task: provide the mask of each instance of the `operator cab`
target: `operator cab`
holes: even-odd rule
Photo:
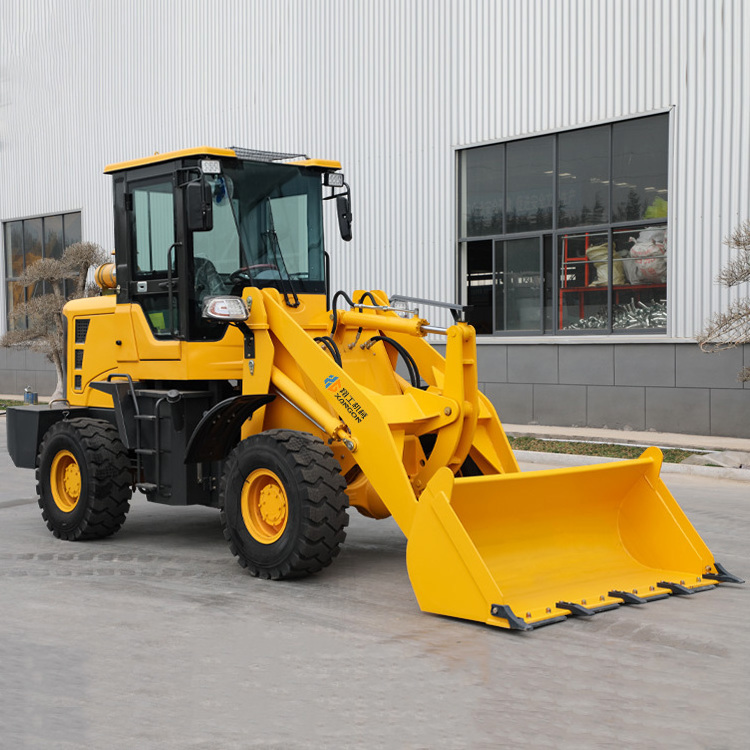
[[[226,324],[202,317],[203,301],[210,296],[239,295],[246,286],[277,288],[291,307],[299,304],[298,294],[327,294],[327,262],[323,234],[323,199],[336,198],[343,239],[351,239],[348,191],[338,162],[303,159],[289,162],[299,155],[267,153],[240,149],[199,149],[181,151],[111,166],[104,170],[114,176],[115,232],[118,291],[118,303],[139,303],[155,337],[212,341],[224,336]],[[331,195],[323,197],[324,184],[331,188]],[[344,187],[346,192],[336,194],[336,187]]]

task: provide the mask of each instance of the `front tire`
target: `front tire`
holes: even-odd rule
[[[224,535],[239,563],[256,577],[277,580],[300,577],[314,573],[329,565],[339,552],[348,522],[348,498],[344,491],[345,483],[331,449],[319,439],[307,433],[288,430],[272,430],[248,438],[239,443],[227,458],[221,482],[221,519]]]
[[[46,524],[55,537],[70,541],[97,539],[114,534],[123,525],[129,506],[132,479],[128,456],[115,427],[106,421],[86,418],[59,421],[48,429],[40,446],[36,471],[38,501]]]

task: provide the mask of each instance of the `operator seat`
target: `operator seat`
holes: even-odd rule
[[[195,275],[195,291],[197,300],[202,303],[205,297],[226,294],[226,286],[212,261],[206,258],[196,256],[194,259]]]

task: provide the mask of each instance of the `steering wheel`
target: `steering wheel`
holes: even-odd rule
[[[232,283],[236,284],[244,281],[253,282],[253,276],[248,272],[256,270],[274,270],[278,271],[278,267],[274,264],[266,263],[261,263],[239,268],[230,274],[229,279]]]

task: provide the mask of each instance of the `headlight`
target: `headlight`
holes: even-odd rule
[[[233,296],[215,296],[205,298],[203,303],[202,314],[204,318],[227,321],[245,321],[249,316],[249,312],[245,303],[241,298]]]

